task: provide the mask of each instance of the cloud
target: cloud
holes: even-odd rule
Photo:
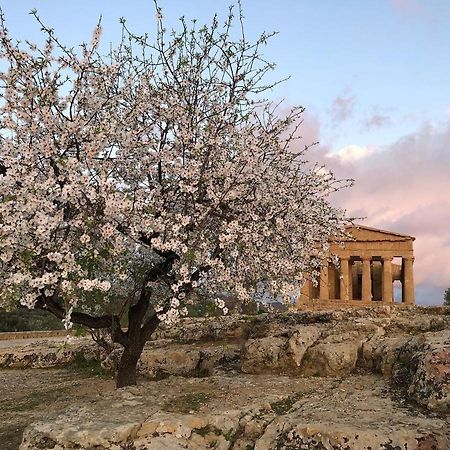
[[[444,290],[450,286],[450,120],[444,125],[437,127],[425,124],[419,127],[416,132],[404,136],[391,144],[381,148],[373,148],[362,145],[351,144],[336,151],[329,145],[322,143],[311,148],[307,154],[307,159],[317,162],[333,172],[338,179],[353,178],[356,184],[351,188],[338,191],[332,198],[333,203],[346,209],[349,217],[365,218],[357,223],[414,236],[416,299],[419,304],[442,304]],[[316,117],[305,113],[300,133],[305,138],[298,143],[302,146],[320,141],[320,123]]]
[[[382,114],[374,113],[363,122],[364,127],[366,130],[370,130],[376,128],[380,128],[384,126],[390,125],[392,123],[390,117]]]
[[[328,158],[337,159],[343,164],[353,163],[362,159],[365,158],[372,153],[372,150],[367,147],[358,146],[358,145],[353,144],[344,147],[341,149],[333,153],[329,152],[325,155]]]
[[[398,11],[402,13],[409,14],[416,14],[422,11],[422,6],[416,1],[418,0],[390,0],[390,4]]]
[[[395,11],[405,18],[412,18],[417,19],[430,25],[434,25],[438,22],[442,20],[442,18],[433,2],[428,2],[416,0],[389,0],[390,4]]]
[[[356,99],[355,95],[349,95],[345,96],[339,96],[335,98],[329,110],[333,120],[336,123],[340,123],[346,120],[352,116],[354,110]]]
[[[352,160],[352,164],[348,163],[341,150],[331,158],[329,149],[322,151],[323,160],[328,161],[327,166],[340,178],[355,178],[355,186],[336,195],[335,202],[348,210],[350,216],[366,216],[364,224],[415,236],[415,275],[417,286],[428,285],[442,290],[450,285],[450,122],[443,128],[437,128],[427,125],[415,132],[382,149],[366,153],[362,150],[363,157]]]

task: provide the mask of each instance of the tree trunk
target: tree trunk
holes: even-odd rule
[[[125,347],[122,355],[118,365],[118,369],[116,381],[116,387],[120,388],[137,384],[137,365],[144,346],[130,343],[130,345]]]

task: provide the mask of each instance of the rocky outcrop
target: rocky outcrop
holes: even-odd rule
[[[236,344],[227,343],[229,344],[204,346],[180,345],[174,347],[164,348],[145,349],[141,356],[138,370],[144,377],[160,379],[170,375],[191,376],[206,376],[211,375],[217,370],[238,370],[239,366],[240,352],[240,346]]]
[[[397,309],[387,305],[375,308],[319,312],[301,312],[286,314],[210,318],[206,319],[186,319],[177,326],[161,329],[147,345],[140,360],[139,371],[145,377],[158,379],[173,375],[179,375],[187,377],[206,376],[222,371],[233,371],[251,374],[282,374],[307,377],[314,376],[348,376],[355,372],[379,373],[406,389],[405,395],[432,410],[446,411],[450,409],[449,388],[449,348],[450,316],[439,310],[440,315],[423,308],[407,308]],[[93,344],[86,339],[72,338],[69,343],[49,345],[50,341],[0,350],[0,367],[21,368],[32,367],[36,368],[51,367],[70,363],[80,357],[88,360],[105,358],[104,354]]]
[[[407,386],[408,395],[412,396],[416,401],[431,410],[441,411],[450,413],[450,329],[435,333],[427,333],[410,339],[400,350],[399,356],[395,362],[392,376],[394,381]]]
[[[295,448],[328,449],[448,449],[450,401],[450,315],[443,310],[381,306],[374,308],[334,311],[196,319],[188,319],[171,328],[162,328],[146,346],[139,364],[139,371],[148,381],[141,381],[151,393],[141,389],[118,391],[115,395],[32,426],[25,435],[23,449],[51,448],[110,449],[214,448],[219,449],[290,449]],[[81,339],[73,341],[64,346],[45,343],[0,350],[0,367],[51,367],[70,362],[80,356],[86,359],[98,359],[103,356],[93,344]],[[204,393],[192,388],[203,382],[212,384]],[[125,421],[114,412],[125,410]],[[175,397],[184,389],[188,390],[179,398]],[[277,380],[285,380],[283,388]],[[106,414],[98,412],[101,405]],[[247,399],[243,393],[251,391]]]
[[[302,326],[297,325],[287,330],[276,330],[279,332],[269,336],[247,340],[244,346],[242,354],[242,372],[247,373],[296,373],[302,365],[302,361],[305,354],[309,347],[317,341],[321,335],[321,327],[308,325]]]
[[[91,404],[69,410],[32,425],[25,432],[21,450],[53,449],[106,450],[212,449],[221,450],[284,450],[301,449],[353,450],[386,449],[445,450],[450,448],[449,424],[444,419],[431,418],[398,404],[383,378],[374,376],[356,376],[343,380],[328,378],[297,378],[277,376],[231,375],[189,380],[173,377],[157,382],[147,382],[138,388],[127,388],[96,398]]]
[[[101,360],[104,355],[100,347],[96,346],[92,341],[84,339],[76,339],[67,344],[63,342],[56,344],[50,341],[41,341],[21,347],[17,347],[0,349],[0,368],[12,368],[16,369],[35,368],[50,368],[70,364],[80,357],[87,360]]]
[[[233,340],[242,340],[248,337],[252,324],[251,318],[244,316],[231,316],[226,316],[206,318],[189,318],[183,319],[178,325],[174,325],[167,326],[161,325],[152,337],[155,340],[168,339],[186,343],[202,341]]]

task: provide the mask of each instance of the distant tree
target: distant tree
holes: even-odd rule
[[[444,294],[444,305],[446,306],[450,306],[450,287],[448,288],[447,288]]]
[[[344,212],[331,206],[327,196],[348,183],[305,161],[306,146],[295,145],[303,111],[301,107],[292,108],[285,116],[279,116],[275,105],[260,96],[277,84],[261,81],[274,66],[264,61],[259,51],[270,36],[264,33],[255,43],[246,42],[243,31],[238,40],[232,40],[233,9],[222,28],[215,17],[210,26],[189,26],[182,18],[180,31],[166,32],[160,11],[157,7],[157,34],[155,42],[129,32],[123,20],[123,41],[105,57],[99,51],[101,25],[96,27],[90,44],[82,44],[79,50],[64,46],[33,11],[47,38],[43,47],[13,42],[1,16],[0,55],[2,60],[0,122],[0,306],[11,309],[19,305],[48,310],[70,328],[73,322],[94,329],[109,329],[112,341],[124,347],[117,372],[117,387],[136,384],[136,366],[144,346],[161,322],[171,324],[186,312],[186,306],[201,296],[233,291],[241,301],[251,299],[256,283],[289,300],[300,287],[302,273],[314,271],[328,250],[328,241],[341,237],[346,223]],[[224,301],[218,298],[216,304],[226,313]],[[190,296],[193,290],[203,291],[199,297]]]

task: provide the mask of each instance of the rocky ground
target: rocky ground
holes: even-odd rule
[[[110,380],[85,381],[70,377],[61,384],[62,391],[53,410],[27,428],[21,447],[25,449],[168,449],[264,449],[431,450],[450,450],[450,313],[445,309],[379,307],[348,311],[292,313],[272,316],[228,317],[206,320],[187,320],[175,327],[160,330],[141,357],[140,371],[143,377],[139,387],[113,390]],[[98,368],[98,358],[103,357],[87,340],[76,340],[66,346],[49,343],[0,350],[0,367],[9,368],[52,367],[79,363]],[[13,426],[12,409],[7,424],[11,436]],[[15,371],[5,369],[2,374],[7,381]],[[23,419],[33,421],[33,414],[21,413]],[[52,370],[35,372],[52,377]],[[81,401],[72,396],[71,385]]]
[[[0,370],[1,399],[0,404],[0,449],[5,450],[18,450],[24,429],[31,423],[41,419],[44,415],[57,411],[63,411],[71,405],[78,402],[88,402],[97,396],[98,392],[114,391],[114,382],[112,378],[100,377],[89,372],[73,369],[53,369],[4,369]]]

